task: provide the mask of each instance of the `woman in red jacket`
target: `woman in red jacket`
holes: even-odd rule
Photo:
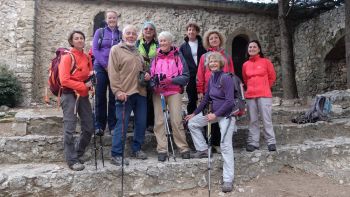
[[[208,52],[202,55],[199,62],[198,66],[197,75],[197,82],[196,86],[197,86],[198,99],[199,103],[203,98],[203,94],[204,95],[208,88],[208,83],[211,76],[211,72],[208,66],[209,61],[208,57],[211,52],[218,52],[222,55],[224,59],[224,63],[223,72],[228,72],[233,73],[234,71],[232,57],[227,53],[223,47],[225,43],[225,37],[222,33],[217,30],[209,30],[204,33],[203,39],[203,46]],[[219,125],[216,123],[212,125],[212,144],[214,148],[217,152],[221,152],[220,147],[220,140],[221,138]]]
[[[273,128],[271,114],[272,116],[272,97],[271,88],[276,80],[276,76],[275,71],[273,65],[270,60],[264,57],[262,52],[260,43],[256,40],[252,40],[248,46],[248,50],[249,60],[244,63],[242,73],[244,82],[247,88],[245,95],[246,100],[247,98],[247,103],[250,120],[248,137],[246,150],[249,152],[253,152],[254,150],[259,149],[260,130],[258,117],[261,116],[263,122],[264,128],[264,135],[267,142],[269,151],[276,151],[276,145],[275,134]]]
[[[80,159],[83,155],[91,139],[91,137],[94,131],[92,111],[88,96],[89,89],[92,85],[91,81],[87,81],[92,73],[92,64],[90,56],[84,53],[85,39],[85,35],[80,31],[73,31],[69,36],[68,41],[72,48],[67,53],[63,55],[59,65],[59,76],[61,85],[63,88],[61,98],[61,106],[63,111],[64,141],[64,148],[65,158],[69,168],[75,171],[79,171],[84,169],[83,161]],[[75,133],[77,121],[77,116],[76,112],[78,113],[81,124],[81,134],[77,143],[75,145],[73,134]]]

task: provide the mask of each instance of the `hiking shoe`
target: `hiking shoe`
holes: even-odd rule
[[[246,151],[251,152],[252,152],[259,149],[259,147],[256,147],[252,145],[247,145],[246,150]]]
[[[122,156],[112,156],[111,159],[111,164],[118,166],[121,166],[122,164]],[[129,160],[125,158],[124,159],[124,163],[125,165],[129,165]]]
[[[231,192],[233,190],[233,186],[232,182],[224,182],[222,188],[222,192],[226,192],[224,193],[228,192]]]
[[[276,151],[276,145],[275,144],[272,144],[268,145],[268,149],[271,153],[271,151]]]
[[[191,156],[190,154],[191,158],[208,158],[208,150],[203,150],[205,151],[196,151],[196,152],[191,154]]]
[[[165,161],[167,157],[167,153],[158,153],[158,161],[164,162]]]
[[[186,151],[182,153],[181,154],[182,159],[190,159],[191,158],[190,151]]]
[[[104,130],[99,128],[95,130],[95,135],[98,136],[103,136],[104,134]]]
[[[131,156],[137,158],[135,159],[139,159],[143,160],[147,159],[147,157],[146,152],[145,154],[142,150],[138,150],[140,151],[134,152],[132,153]]]
[[[86,167],[84,165],[78,162],[74,164],[69,166],[70,169],[74,171],[81,171]]]

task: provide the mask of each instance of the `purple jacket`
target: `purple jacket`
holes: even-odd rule
[[[92,46],[93,55],[95,56],[94,65],[98,65],[104,68],[106,68],[108,64],[108,60],[111,47],[114,45],[118,44],[121,40],[121,32],[116,28],[113,32],[109,27],[108,27],[97,29],[94,35]],[[104,30],[104,32],[103,39],[101,44],[101,48],[99,48],[99,46],[100,30]]]
[[[213,113],[218,117],[224,117],[229,116],[231,112],[234,105],[234,93],[233,80],[229,75],[225,75],[224,72],[220,71],[218,72],[212,72],[212,76],[211,76],[208,84],[208,88],[205,94],[204,98],[200,104],[194,112],[196,115],[201,112],[209,101],[212,101],[212,113]],[[221,76],[223,78],[220,80]]]

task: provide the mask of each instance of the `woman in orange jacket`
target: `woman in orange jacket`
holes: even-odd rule
[[[91,81],[87,81],[92,74],[92,64],[90,56],[84,53],[85,39],[85,35],[80,31],[73,31],[69,36],[68,41],[72,48],[67,53],[63,55],[59,65],[59,76],[61,85],[63,88],[61,98],[61,106],[63,111],[64,141],[64,148],[65,158],[69,168],[75,171],[79,171],[84,169],[83,161],[81,159],[91,139],[91,137],[94,131],[92,113],[91,107],[88,96],[89,89],[93,86]],[[75,132],[77,120],[76,112],[77,112],[81,121],[81,129],[82,131],[77,144],[75,144],[73,135]]]
[[[232,58],[225,50],[223,47],[225,43],[226,39],[222,33],[217,30],[209,30],[204,33],[203,39],[203,46],[208,52],[202,55],[199,62],[198,66],[197,75],[197,85],[198,101],[202,100],[204,95],[208,88],[208,83],[211,76],[211,72],[208,66],[209,61],[208,57],[211,52],[218,52],[222,55],[224,59],[224,63],[223,72],[227,72],[234,73],[234,68]],[[215,122],[212,126],[212,135],[211,137],[213,146],[217,152],[221,152],[220,147],[220,140],[221,138],[219,125]]]
[[[267,142],[269,151],[276,151],[276,143],[275,134],[273,128],[271,114],[272,116],[272,97],[271,88],[276,80],[276,76],[275,71],[273,65],[269,59],[264,58],[259,41],[253,39],[248,46],[248,50],[249,60],[244,63],[242,71],[243,79],[247,89],[245,93],[245,98],[247,99],[247,103],[250,120],[248,137],[246,150],[249,152],[253,152],[254,150],[259,149],[260,132],[259,121],[259,113],[262,119],[264,127],[264,135]]]

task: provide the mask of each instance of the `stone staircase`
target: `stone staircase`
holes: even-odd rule
[[[105,167],[102,167],[101,159],[98,163],[97,171],[94,165],[92,143],[85,156],[89,159],[86,163],[86,169],[80,172],[76,172],[69,170],[64,162],[63,151],[62,112],[56,108],[41,107],[37,108],[16,110],[14,117],[0,119],[0,196],[120,196],[121,180],[121,167],[114,166],[109,163],[111,143],[111,135],[103,136],[104,145]],[[260,175],[267,175],[276,173],[285,166],[298,168],[310,173],[329,177],[341,183],[350,185],[350,106],[350,92],[342,92],[342,96],[334,97],[332,120],[328,122],[321,122],[299,125],[290,122],[291,117],[307,110],[308,106],[291,107],[283,106],[273,106],[273,121],[276,134],[278,152],[269,153],[263,139],[261,143],[261,149],[252,153],[246,152],[244,148],[248,130],[246,117],[238,121],[239,130],[234,136],[235,168],[235,184],[242,184]],[[124,168],[124,196],[149,196],[161,193],[207,186],[207,159],[197,159],[183,160],[179,158],[161,163],[157,161],[155,150],[156,142],[153,133],[147,133],[143,149],[148,153],[149,159],[143,161],[131,159],[130,165]],[[220,154],[214,154],[212,162],[212,184],[220,184],[222,169],[222,159]],[[127,144],[132,141],[132,133],[128,133]],[[130,146],[126,145],[126,152],[128,155]]]

